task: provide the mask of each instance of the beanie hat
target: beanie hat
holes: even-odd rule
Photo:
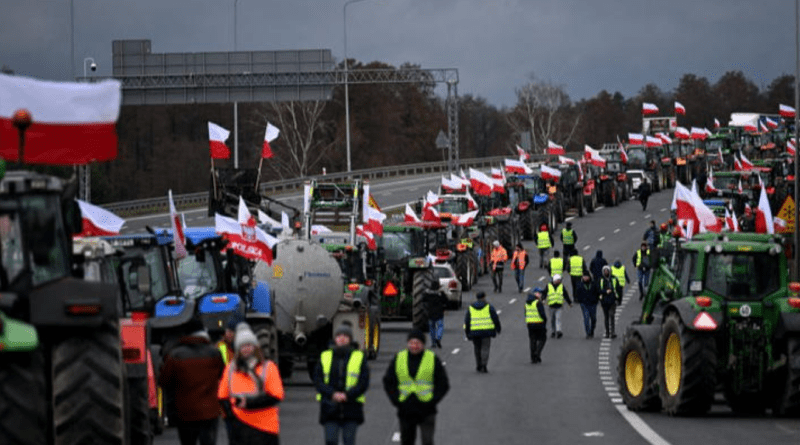
[[[557,274],[553,275],[553,281],[558,281],[562,279],[560,278],[562,278],[560,274]]]
[[[481,291],[480,291],[476,293],[476,298],[480,300],[485,298],[486,296],[485,292]]]
[[[496,240],[492,242],[493,246],[498,247],[496,246],[500,246],[500,242],[497,240]]]
[[[614,267],[620,267],[621,265],[621,264],[620,260],[616,260],[614,264]]]
[[[246,344],[251,344],[258,348],[259,346],[258,340],[249,325],[245,322],[240,322],[236,327],[236,332],[234,340],[234,350],[238,352],[241,347]]]
[[[341,324],[336,330],[334,334],[334,338],[340,335],[347,335],[350,339],[352,342],[353,338],[353,332],[351,328],[348,324]]]
[[[424,332],[418,329],[412,329],[409,333],[407,337],[407,340],[416,339],[420,340],[424,345],[426,341],[426,337]]]

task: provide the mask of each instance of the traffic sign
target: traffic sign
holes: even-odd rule
[[[791,196],[787,196],[778,213],[776,216],[786,222],[786,227],[778,231],[780,233],[794,233],[795,227],[795,222],[794,218],[795,210],[795,204],[794,200]]]

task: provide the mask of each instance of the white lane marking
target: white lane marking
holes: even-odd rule
[[[605,238],[604,236],[602,237],[601,237],[597,240],[600,242],[601,242],[606,239]]]
[[[601,210],[605,208],[604,206],[599,206],[594,210]]]
[[[386,191],[378,193],[379,196],[390,196],[395,192],[391,191]]]
[[[583,436],[588,437],[604,437],[604,433],[601,431],[593,431],[589,432],[585,432],[584,431]]]
[[[620,398],[611,400],[615,403],[615,406],[619,412],[628,423],[651,445],[670,445],[670,443],[668,442],[659,435],[651,428],[634,412],[627,409],[625,405],[621,403],[622,399]]]
[[[620,232],[621,229],[618,228],[614,230],[614,233],[616,233]]]
[[[660,212],[664,212],[667,211],[667,208],[662,208],[661,207]]]
[[[458,354],[460,352],[460,348],[456,348],[450,353],[453,354]]]
[[[643,216],[643,219],[646,219],[651,218],[652,215],[651,214],[647,214]]]
[[[514,304],[516,302],[516,298],[512,298],[509,302],[509,304]]]
[[[394,432],[392,436],[392,442],[400,442],[400,432]]]
[[[540,281],[540,282],[545,280],[545,276],[541,276],[543,277],[540,277],[538,281]]]
[[[632,221],[628,224],[631,226],[635,225],[636,223],[636,221]]]
[[[583,248],[584,251],[589,250],[591,246],[588,245]]]
[[[564,222],[567,222],[572,220],[576,218],[574,216],[570,216],[570,217],[565,218]]]
[[[418,190],[418,187],[411,187],[406,190],[410,191],[414,191]]]
[[[620,404],[623,403],[623,399],[621,398],[611,398],[612,403],[616,404]]]

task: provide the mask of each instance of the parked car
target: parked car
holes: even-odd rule
[[[438,262],[433,265],[433,270],[434,278],[439,280],[440,288],[448,298],[450,308],[459,309],[462,307],[462,286],[452,267],[446,263],[440,263]]]

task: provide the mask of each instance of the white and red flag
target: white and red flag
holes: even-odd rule
[[[470,185],[476,194],[483,196],[490,196],[492,192],[493,187],[493,183],[492,179],[482,172],[479,171],[472,168],[469,169],[470,175]]]
[[[657,137],[653,137],[648,135],[646,138],[645,142],[645,146],[650,148],[655,147],[662,146],[663,144],[662,140],[661,139]]]
[[[387,216],[380,211],[368,205],[366,209],[365,208],[366,220],[365,225],[369,231],[379,236],[383,234],[383,222]]]
[[[722,224],[712,211],[703,203],[701,198],[695,193],[693,193],[679,182],[676,182],[673,200],[673,207],[676,211],[678,220],[687,220],[692,222],[690,231],[687,235],[692,236],[698,233],[707,231],[718,232],[722,230]]]
[[[644,136],[641,134],[634,133],[630,133],[628,134],[629,142],[630,144],[635,145],[642,145],[644,142]]]
[[[788,226],[786,221],[783,219],[776,216],[773,219],[773,224],[774,230],[778,232],[778,233],[782,233],[786,230]]]
[[[768,127],[764,121],[759,121],[759,128],[761,133],[765,133],[769,132],[769,128]]]
[[[741,166],[743,170],[752,170],[754,167],[754,165],[741,151],[739,155],[741,163]]]
[[[558,181],[561,176],[561,171],[558,169],[552,168],[546,165],[541,165],[541,177],[545,180],[551,180]]]
[[[273,153],[270,144],[273,141],[279,136],[280,132],[278,128],[274,126],[270,123],[268,123],[265,132],[265,136],[262,148],[262,158],[272,158],[274,154]]]
[[[331,233],[333,232],[331,229],[324,225],[312,225],[310,230],[310,234],[313,235],[318,235],[327,233]]]
[[[448,192],[452,192],[461,189],[462,187],[461,181],[457,179],[453,179],[453,176],[449,179],[442,176],[442,187],[444,191]]]
[[[441,222],[440,214],[436,208],[432,206],[425,206],[423,210],[423,214],[422,219],[423,221],[432,222]]]
[[[498,178],[492,177],[491,179],[493,182],[492,188],[492,192],[501,193],[505,193],[505,178]]]
[[[404,218],[404,222],[420,223],[421,221],[414,211],[413,210],[407,202],[406,204]]]
[[[736,218],[735,212],[729,212],[727,208],[725,210],[725,217],[727,229],[731,232],[739,232],[738,222]]]
[[[773,129],[777,129],[779,125],[779,123],[775,120],[769,117],[765,117],[765,122],[768,128]]]
[[[796,148],[794,139],[789,139],[788,141],[787,139],[786,149],[787,153],[794,156],[796,152]]]
[[[505,170],[507,173],[522,174],[531,174],[532,170],[522,161],[515,160],[509,159],[505,159],[504,162],[505,166]]]
[[[744,169],[741,162],[735,154],[733,156],[733,163],[734,171],[743,171]],[[739,188],[741,192],[741,180],[740,182]]]
[[[743,193],[743,189],[741,179],[741,177],[738,182],[737,188],[737,192],[739,193]],[[747,205],[746,203],[746,208],[749,207],[748,203]]]
[[[16,111],[27,110],[32,122],[25,132],[24,163],[64,165],[86,164],[93,161],[108,161],[116,158],[118,147],[116,128],[122,97],[120,80],[107,80],[95,83],[83,83],[44,81],[26,77],[0,74],[0,146],[0,156],[8,162],[19,162],[19,131],[12,123]]]
[[[467,190],[465,195],[468,201],[468,210],[474,210],[478,209],[478,205],[476,200],[472,197],[468,190]]]
[[[658,113],[659,111],[658,107],[655,104],[644,102],[642,104],[642,114],[645,115],[650,115]]]
[[[111,236],[118,235],[126,220],[103,208],[81,200],[76,199],[81,211],[82,221],[82,229],[81,233],[73,235],[73,237]]]
[[[377,250],[377,242],[373,233],[368,230],[362,225],[356,225],[356,235],[365,238],[367,245],[368,249],[373,251]]]
[[[686,113],[685,107],[680,103],[681,102],[676,101],[674,103],[675,114],[685,115]]]
[[[719,120],[716,118],[714,118],[714,128],[716,129],[720,128],[721,125]]]
[[[554,155],[565,155],[566,153],[564,147],[552,141],[548,140],[548,143],[547,154]]]
[[[170,218],[173,235],[173,241],[177,260],[184,258],[188,255],[185,245],[185,237],[182,222],[174,204],[171,189],[168,192],[169,205],[170,209]]]
[[[758,128],[755,122],[747,122],[743,124],[744,131],[749,132],[757,132]]]
[[[672,143],[672,139],[666,134],[660,132],[656,134],[656,138],[657,137],[661,140],[663,144],[670,144]]]
[[[716,194],[719,190],[715,187],[713,183],[713,179],[711,174],[709,174],[705,187],[706,194],[707,193],[712,194]]]
[[[272,230],[276,230],[282,228],[282,224],[268,215],[260,209],[258,211],[258,220],[260,224],[269,226]]]
[[[210,155],[212,159],[226,159],[230,158],[230,150],[225,143],[231,132],[214,123],[209,121],[208,124],[210,151]]]
[[[473,224],[474,219],[477,215],[478,211],[477,210],[463,214],[458,215],[453,219],[451,220],[452,224],[459,226],[469,226]]]
[[[587,145],[585,145],[585,155],[584,155],[588,162],[595,166],[603,168],[606,167],[606,160],[600,155],[599,151],[594,149]]]
[[[772,214],[765,188],[761,187],[761,191],[758,206],[756,209],[755,220],[755,229],[756,233],[765,233],[772,234],[775,232],[773,215]]]
[[[263,230],[255,225],[255,220],[248,219],[249,222],[243,224],[236,220],[223,216],[219,214],[215,214],[215,229],[216,233],[222,235],[228,242],[228,247],[232,249],[236,254],[248,259],[264,261],[270,266],[273,258],[273,249],[278,240],[268,234]]]
[[[426,195],[425,200],[424,206],[422,207],[426,207],[435,206],[440,204],[444,201],[436,194],[429,190]]]
[[[723,154],[720,147],[719,149],[718,147],[718,156],[720,164],[722,164],[724,163],[724,159]]]
[[[491,177],[494,179],[502,179],[504,178],[502,169],[493,167],[491,167]]]
[[[524,150],[518,145],[516,147],[519,157],[520,161],[530,160],[530,154],[528,153]]]
[[[564,156],[559,156],[558,159],[560,164],[571,165],[577,164],[576,163],[576,161],[574,159]]]
[[[690,139],[691,137],[690,131],[683,127],[678,127],[675,131],[675,137],[678,139]]]
[[[706,139],[707,135],[705,130],[701,128],[697,127],[692,127],[691,130],[691,139],[699,140],[703,140]]]
[[[779,115],[783,117],[792,118],[796,117],[795,116],[795,109],[792,107],[787,105],[781,104],[779,106]]]

